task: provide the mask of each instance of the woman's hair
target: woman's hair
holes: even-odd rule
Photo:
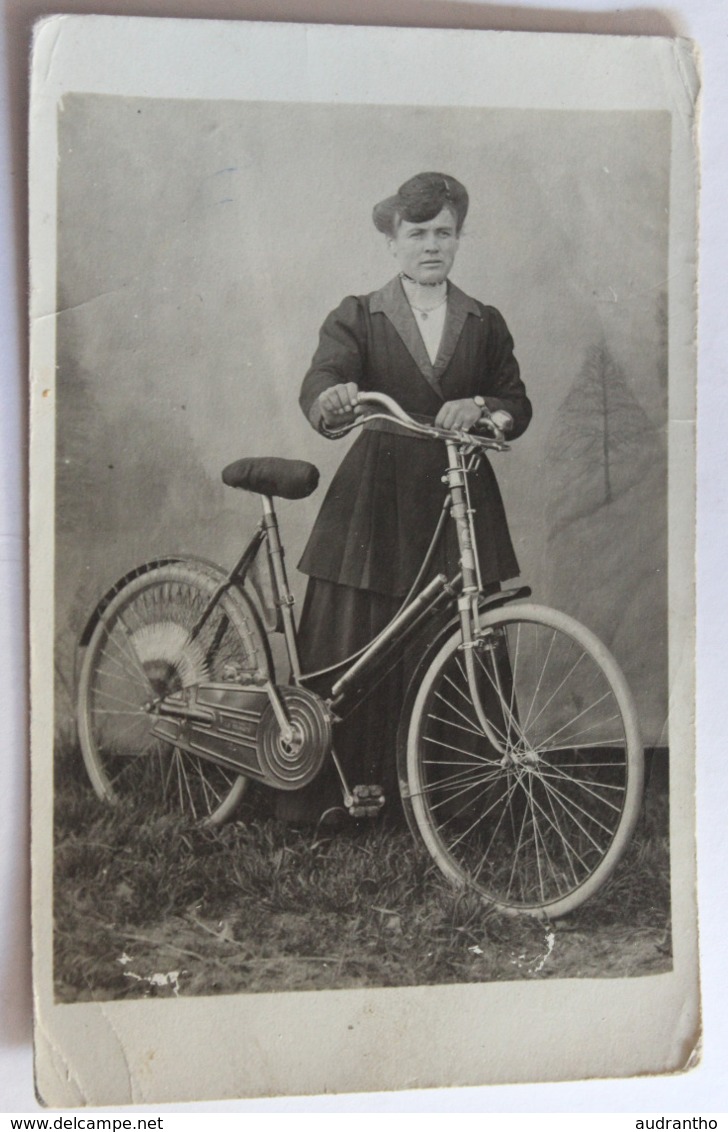
[[[469,198],[465,187],[452,176],[436,172],[424,172],[416,175],[401,185],[396,195],[387,198],[376,205],[373,210],[373,221],[378,230],[388,236],[394,236],[400,221],[419,223],[433,219],[444,208],[448,208],[452,213],[456,223],[456,230],[459,235],[468,210]]]

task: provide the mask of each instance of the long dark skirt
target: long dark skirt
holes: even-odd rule
[[[406,651],[396,665],[349,715],[334,727],[333,745],[350,788],[360,785],[380,785],[384,791],[387,812],[399,812],[400,806],[396,767],[396,741],[407,687],[414,668],[424,649],[445,622],[447,616],[434,619]],[[391,620],[398,611],[404,599],[339,585],[311,577],[306,591],[298,633],[302,673],[313,672],[343,661],[366,646]],[[282,820],[316,822],[326,810],[342,806],[342,789],[333,762],[329,759],[317,779],[303,790],[279,795],[276,812]],[[308,686],[325,697],[340,672],[333,677],[322,677]],[[496,583],[490,588],[494,593],[500,586]]]

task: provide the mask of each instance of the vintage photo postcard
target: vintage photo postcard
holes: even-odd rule
[[[36,28],[30,127],[32,824],[36,1074],[39,1097],[50,1106],[114,1105],[255,1096],[619,1077],[689,1070],[700,1043],[694,843],[694,472],[698,71],[691,43],[678,40],[56,16]]]

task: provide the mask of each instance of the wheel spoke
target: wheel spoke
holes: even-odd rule
[[[556,862],[552,859],[552,855],[549,849],[549,840],[545,835],[538,823],[536,812],[539,808],[535,796],[532,782],[533,814],[534,831],[541,839],[541,843],[544,856],[548,863],[550,876],[552,880],[552,886],[549,890],[548,898],[551,899],[553,895],[553,886],[560,893],[563,889],[558,880],[559,868]],[[561,836],[557,846],[552,846],[554,855],[559,848],[563,857],[566,847]],[[573,863],[567,851],[565,854],[574,875]],[[547,830],[551,823],[547,822]],[[547,898],[542,896],[543,901]]]
[[[581,831],[599,853],[603,854],[605,847],[600,844],[585,827],[579,819],[578,814],[599,827],[611,839],[613,831],[595,818],[571,799],[562,794],[558,789],[542,780],[545,790],[551,794],[555,802],[559,802],[565,816],[569,818]]]
[[[579,883],[579,878],[574,863],[575,852],[562,828],[558,815],[554,807],[553,800],[548,791],[545,791],[545,798],[551,812],[551,819],[544,811],[544,817],[551,828],[555,832],[560,847],[571,871],[574,887]],[[577,860],[582,864],[582,876],[583,874],[584,865],[576,853]]]
[[[490,759],[485,756],[480,756],[475,753],[438,739],[432,736],[427,735],[423,737],[425,741],[442,747],[452,752],[469,756],[473,760],[478,761],[486,765],[492,765],[495,761],[491,755]]]
[[[592,787],[611,789],[624,795],[624,788],[619,786],[612,786],[608,784],[594,783],[581,779],[576,780],[571,776],[564,774],[560,774],[557,767],[553,767],[548,771],[540,770],[540,778],[545,779],[559,779],[569,783],[575,788],[589,794],[603,804],[617,813],[621,812],[622,807],[609,800]]]
[[[542,665],[538,680],[534,690],[524,724],[524,728],[528,729],[531,719],[531,715],[539,694],[548,666],[556,639],[556,630],[552,630],[546,657]]]
[[[118,634],[112,630],[109,634],[108,641],[116,647],[120,655],[127,657],[131,661],[133,666],[143,681],[151,687],[151,683],[143,666],[131,642],[131,633],[121,617],[118,617],[118,623],[121,627],[122,633]],[[121,635],[121,642],[119,639]]]
[[[486,775],[472,775],[469,779],[462,776],[453,776],[445,782],[437,782],[428,784],[421,792],[422,795],[431,795],[436,791],[451,787],[458,787],[446,797],[435,803],[429,803],[430,810],[434,811],[479,786],[488,786],[502,776],[492,772]]]
[[[476,816],[471,825],[466,829],[453,841],[449,843],[450,851],[458,846],[464,839],[477,825],[482,823],[493,810],[504,798],[508,798],[512,787],[506,783],[506,788],[500,796],[484,811]],[[438,831],[444,829],[447,823],[452,821],[462,813],[467,807],[469,803],[466,803],[453,815],[449,817],[437,827]]]
[[[148,718],[140,713],[123,712],[117,711],[108,714],[117,715],[133,715],[133,718],[120,726],[114,724],[113,733],[113,738],[116,743],[130,733],[134,733],[145,734],[148,729]],[[107,747],[111,747],[111,741],[110,740]]]
[[[94,715],[119,716],[133,716],[138,720],[148,718],[147,714],[138,708],[117,709],[94,707],[91,710]]]
[[[606,700],[611,694],[610,690],[607,690],[595,701],[582,710],[575,716],[549,735],[543,743],[547,744],[551,742],[559,735],[569,727]]]
[[[613,767],[623,765],[612,760],[607,762],[597,763],[558,763],[565,771],[570,766],[585,770],[595,766],[604,767],[609,766]],[[563,754],[566,750],[571,756],[575,747],[563,747],[560,743],[558,747],[539,747],[539,755],[546,755]],[[576,745],[577,751],[590,751],[597,747],[601,749],[609,747],[610,743],[581,743]],[[625,744],[623,739],[621,744],[614,740],[614,751],[625,757]]]
[[[494,720],[488,718],[488,722],[493,732],[505,748],[508,744],[508,738],[504,730],[502,730]],[[467,691],[460,690],[463,697],[469,704],[473,702],[468,698],[469,690],[468,678],[466,673],[459,658],[457,662],[461,675],[466,687]],[[502,721],[505,726],[505,714]]]
[[[542,903],[546,901],[546,894],[544,886],[544,879],[542,870],[541,855],[539,851],[539,829],[536,818],[535,807],[535,802],[533,794],[533,782],[531,776],[526,776],[527,786],[526,790],[530,805],[530,813],[531,823],[533,830],[533,841],[535,853],[540,895]],[[548,857],[544,843],[544,857]]]
[[[174,750],[166,762],[166,771],[162,768],[160,760],[160,772],[162,776],[162,794],[165,799],[170,798],[170,789],[176,768],[176,763],[174,755]]]
[[[501,732],[491,723],[495,733],[503,739],[504,746],[508,749],[512,748],[511,736],[514,731],[522,742],[526,740],[516,719],[511,711],[506,706],[500,684],[500,680],[495,680],[487,669],[481,657],[477,654],[476,658],[484,674],[490,683],[492,689],[498,698],[503,717],[504,725],[506,729],[505,734]]]
[[[599,827],[611,837],[613,830],[597,817],[594,809],[588,810],[573,797],[573,790],[581,790],[581,783],[567,776],[560,778],[553,776],[543,776],[539,772],[538,776],[545,790],[553,791],[555,797],[564,800],[562,803],[565,807],[567,803],[581,815]],[[621,812],[621,808],[610,804],[610,808],[618,814]],[[567,783],[572,789],[566,793]],[[598,798],[599,803],[604,803],[603,798]],[[603,815],[605,820],[609,818],[608,814]],[[589,798],[585,798],[585,803],[589,804]]]
[[[505,697],[502,685],[502,674],[495,647],[491,652],[491,660],[494,676],[490,674],[480,654],[475,654],[482,670],[489,680],[498,700],[506,729],[506,748],[512,747],[511,737],[514,732],[522,743],[526,738],[521,730],[514,711],[515,683],[511,687],[510,705],[506,706]]]
[[[518,862],[518,858],[523,839],[526,822],[527,813],[527,809],[524,809],[518,834],[517,842],[512,855],[511,868],[507,886],[506,887],[506,895],[509,896],[512,890],[512,886],[516,875],[516,867]]]
[[[222,796],[219,791],[215,789],[212,780],[207,778],[203,771],[199,759],[194,759],[192,763],[196,773],[200,788],[204,797],[205,808],[208,815],[215,809],[214,801],[218,803],[222,800]]]
[[[473,763],[473,759],[465,760],[452,760],[437,758],[432,759],[422,758],[422,765],[443,766],[465,766],[472,767]],[[484,765],[487,760],[481,760]]]
[[[469,717],[452,702],[445,697],[441,690],[436,693],[437,698],[462,719],[466,721],[471,727],[478,727],[477,722]],[[470,703],[465,692],[448,676],[445,682],[457,692],[466,703]]]
[[[184,812],[185,808],[185,797],[183,789],[183,785],[181,767],[181,758],[178,749],[174,749],[172,760],[174,766],[180,812]]]
[[[581,736],[588,734],[597,728],[605,727],[609,724],[620,720],[619,714],[615,713],[607,718],[598,720],[561,740],[554,749],[558,749],[593,746],[606,746],[620,742],[613,737],[605,738],[601,740],[592,740],[587,743],[581,742]],[[539,750],[550,749],[547,745],[552,741],[555,735],[548,737],[545,743],[539,742],[538,746]],[[568,726],[576,720],[574,719],[564,726]]]
[[[535,717],[529,722],[532,728],[558,694],[565,686],[582,663],[585,656],[584,652],[580,654],[577,659],[558,685],[551,694]],[[547,742],[554,736],[549,736]],[[609,689],[605,695],[609,695]]]
[[[443,724],[450,727],[455,728],[476,736],[481,739],[485,738],[483,730],[475,727],[466,727],[462,724],[444,718],[429,712],[427,718],[435,722]]]
[[[128,708],[134,709],[137,713],[144,714],[143,709],[141,705],[125,698],[107,691],[99,692],[98,697],[108,701],[112,703],[121,704]],[[93,708],[97,711],[102,711],[105,709]],[[107,709],[110,712],[114,709]]]
[[[123,683],[127,685],[131,683],[136,686],[143,688],[147,691],[149,684],[147,678],[143,681],[139,677],[135,670],[131,671],[121,665],[119,661],[108,652],[104,654],[104,661],[120,670],[118,674],[102,667],[100,663],[97,668],[98,674],[106,679]]]
[[[541,804],[541,803],[534,799],[535,806],[542,815],[547,824],[558,836],[559,844],[570,852],[573,856],[581,865],[584,873],[588,873],[589,868],[587,863],[575,847],[569,837],[564,831],[558,816],[554,809],[552,800],[547,790],[546,794],[553,814],[553,821],[549,816]],[[568,816],[565,812],[561,817]]]
[[[175,752],[178,760],[179,772],[183,781],[186,795],[189,800],[189,805],[194,819],[198,820],[197,809],[190,785],[185,758],[177,748]]]
[[[477,882],[487,859],[492,849],[498,834],[507,814],[511,817],[511,822],[513,822],[512,800],[518,785],[519,779],[514,775],[507,785],[507,789],[505,797],[506,804],[502,807],[500,816],[492,831],[490,839],[486,848],[481,857],[480,863],[474,871],[473,876],[473,880]],[[513,831],[515,836],[515,827]]]
[[[538,800],[534,798],[534,807],[542,816],[546,824],[556,835],[559,846],[563,851],[574,878],[574,885],[578,885],[581,879],[589,875],[590,870],[589,866],[573,843],[571,835],[565,832],[549,797],[549,802],[553,817],[552,819]],[[581,866],[581,878],[577,873],[573,863],[575,859]]]

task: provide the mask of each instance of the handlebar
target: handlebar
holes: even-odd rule
[[[510,446],[504,441],[503,434],[487,417],[482,424],[492,429],[493,436],[483,436],[461,429],[447,429],[413,419],[394,399],[385,394],[374,392],[359,392],[357,396],[357,404],[378,406],[387,411],[362,414],[349,424],[337,429],[326,428],[326,435],[335,438],[343,436],[372,420],[395,421],[404,428],[436,440],[449,441],[474,449],[478,448],[499,451],[508,451]]]

